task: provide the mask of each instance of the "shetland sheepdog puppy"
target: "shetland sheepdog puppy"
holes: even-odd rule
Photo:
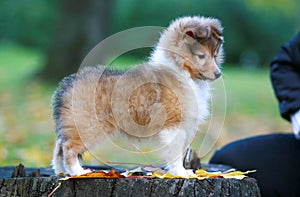
[[[171,174],[181,176],[193,175],[193,171],[183,168],[183,156],[199,127],[209,115],[209,105],[210,91],[208,82],[213,81],[221,76],[220,65],[222,63],[223,51],[222,47],[223,41],[221,24],[218,19],[195,16],[193,17],[181,17],[171,22],[168,28],[163,31],[147,62],[137,66],[123,73],[109,69],[104,69],[104,66],[84,67],[75,74],[65,77],[60,83],[53,96],[52,104],[57,136],[52,163],[55,173],[62,173],[72,175],[78,175],[90,172],[90,169],[83,169],[80,162],[81,155],[110,136],[118,136],[122,140],[130,140],[153,145],[159,155],[167,164],[167,168]]]

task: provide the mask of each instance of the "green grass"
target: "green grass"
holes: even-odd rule
[[[16,165],[21,162],[27,166],[46,166],[50,165],[55,137],[51,117],[50,100],[55,87],[48,84],[44,84],[32,77],[35,72],[43,65],[45,58],[44,54],[37,50],[8,43],[0,43],[0,152],[0,161],[1,165]],[[208,149],[213,150],[234,140],[250,136],[263,134],[280,131],[286,131],[290,130],[290,125],[280,118],[276,100],[270,82],[269,77],[268,68],[252,70],[245,70],[239,67],[231,67],[223,65],[223,78],[225,89],[225,95],[217,96],[224,93],[217,89],[213,90],[216,95],[216,102],[213,104],[215,108],[214,115],[218,121],[211,123],[215,125],[220,124],[221,130],[217,136],[205,132],[208,127],[207,125],[203,127],[204,132],[201,132],[193,142],[193,147],[198,151],[205,133],[211,142]],[[121,57],[116,60],[113,64],[123,67],[142,62],[131,58]],[[119,156],[106,147],[103,159],[108,160],[121,161],[127,157],[126,155]],[[132,161],[138,162],[145,159],[143,155],[134,154]],[[86,155],[87,163],[91,163],[95,162],[91,156]],[[204,161],[207,161],[212,152],[205,154]],[[223,108],[227,110],[225,118],[222,113]],[[134,151],[134,147],[129,148]]]
[[[10,43],[1,43],[0,46],[0,130],[0,161],[1,165],[15,165],[21,162],[29,166],[48,165],[51,157],[52,146],[54,137],[52,123],[50,119],[50,100],[53,88],[39,82],[32,78],[33,74],[40,68],[44,60],[44,54],[36,50],[20,46]]]
[[[267,69],[251,70],[243,70],[240,68],[228,68],[224,67],[224,79],[226,87],[226,91],[228,95],[228,110],[238,111],[241,113],[251,115],[267,114],[272,115],[274,114],[274,104],[276,104],[274,94],[271,85],[269,76],[269,72]]]
[[[280,116],[278,108],[278,104],[271,84],[268,67],[261,69],[248,70],[236,67],[228,67],[224,66],[223,75],[223,79],[225,84],[227,99],[227,112],[222,137],[221,135],[220,145],[224,145],[224,144],[237,139],[255,135],[257,135],[275,132],[287,132],[291,130],[291,128],[287,121],[283,120]]]
[[[42,53],[37,50],[32,49],[15,45],[11,43],[0,43],[0,71],[1,69],[0,76],[1,80],[0,87],[10,87],[15,86],[23,82],[27,78],[43,64],[44,57]]]

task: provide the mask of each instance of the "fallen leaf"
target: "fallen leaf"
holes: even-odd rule
[[[241,179],[245,178],[247,174],[255,172],[257,170],[250,170],[245,172],[239,171],[237,171],[233,169],[223,172],[220,171],[216,172],[209,172],[203,169],[196,170],[194,175],[184,177],[182,176],[174,176],[169,172],[165,172],[165,173],[159,170],[153,172],[146,176],[133,176],[133,173],[137,172],[141,172],[142,168],[136,168],[136,169],[122,173],[122,174],[117,172],[114,170],[108,171],[110,172],[100,171],[96,171],[81,175],[62,178],[58,180],[60,180],[64,181],[69,179],[90,178],[143,178],[148,178],[150,177],[155,178],[166,179],[175,178],[188,179],[192,179],[194,178],[199,180],[203,180],[209,178],[230,178]]]
[[[100,171],[96,171],[92,172],[77,176],[71,176],[70,179],[87,178],[126,178],[124,177],[126,176],[122,175],[114,170],[112,170],[108,172]]]
[[[170,172],[163,173],[160,171],[156,171],[152,173],[152,177],[155,178],[174,178],[191,179],[195,178],[199,180],[203,180],[209,178],[229,178],[242,179],[248,176],[245,175],[248,174],[256,171],[257,170],[252,170],[244,172],[238,171],[236,171],[233,169],[223,172],[217,171],[219,172],[209,172],[203,169],[198,169],[200,170],[196,170],[195,175],[188,176],[186,177],[178,176],[174,176],[169,173]]]
[[[152,173],[152,177],[155,178],[183,178],[179,176],[173,176],[170,172],[166,172],[164,175],[161,171],[156,171]]]
[[[120,174],[126,177],[131,177],[134,173],[139,172],[143,172],[142,168],[140,166],[134,169],[129,171],[127,170],[124,172]]]
[[[238,171],[230,172],[231,173],[226,173],[222,175],[224,178],[231,178],[242,179],[248,176],[245,175],[251,173],[256,172],[256,170],[250,170],[245,172]]]

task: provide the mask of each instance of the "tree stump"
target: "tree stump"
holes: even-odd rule
[[[255,179],[251,178],[246,178],[242,180],[218,178],[214,178],[202,180],[194,179],[169,179],[147,178],[94,178],[72,179],[60,181],[58,176],[50,175],[52,172],[48,169],[40,169],[39,173],[45,177],[19,177],[17,173],[17,178],[5,178],[1,177],[4,168],[4,172],[10,169],[10,174],[16,175],[16,170],[7,167],[0,168],[0,196],[7,197],[11,196],[32,197],[48,196],[61,182],[61,186],[52,194],[53,197],[70,196],[99,196],[103,197],[110,196],[130,196],[134,197],[149,196],[218,196],[231,196],[248,197],[260,196],[260,192]],[[19,170],[23,174],[24,176],[24,170]],[[30,173],[35,176],[35,173]]]

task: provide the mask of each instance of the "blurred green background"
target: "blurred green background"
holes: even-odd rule
[[[139,26],[167,26],[171,20],[184,15],[195,15],[212,16],[221,20],[224,27],[226,61],[223,66],[223,77],[227,99],[225,120],[221,135],[215,145],[214,149],[234,140],[250,136],[275,132],[292,132],[289,123],[281,119],[269,78],[269,63],[281,45],[293,37],[300,28],[299,2],[295,0],[192,0],[185,1],[173,0],[168,1],[162,0],[145,1],[133,0],[85,0],[74,1],[70,0],[0,0],[0,165],[16,165],[21,162],[28,166],[49,166],[55,139],[53,122],[51,118],[51,96],[57,84],[62,77],[76,71],[86,54],[99,42],[108,36],[126,29]],[[122,57],[118,63],[122,65],[127,65],[145,59],[149,49],[133,51]],[[223,107],[221,101],[215,104],[217,109]],[[202,159],[207,162],[212,151]],[[221,113],[216,112],[216,116],[220,115],[219,120],[223,121]],[[87,160],[92,162],[91,156],[86,156]],[[199,146],[196,141],[193,146]],[[107,149],[108,153],[116,156]]]

